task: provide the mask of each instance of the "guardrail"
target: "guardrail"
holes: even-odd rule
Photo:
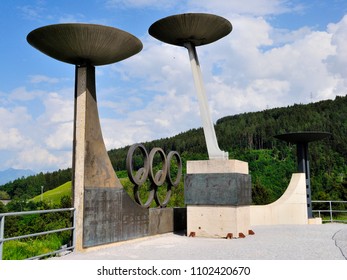
[[[0,260],[2,260],[3,252],[3,246],[4,242],[12,240],[16,240],[30,237],[34,237],[49,234],[66,231],[71,230],[72,232],[72,236],[71,245],[59,250],[57,250],[44,254],[32,257],[27,259],[28,260],[34,259],[38,259],[65,251],[74,249],[75,245],[75,216],[74,214],[75,208],[62,208],[60,209],[40,210],[32,211],[14,212],[4,213],[0,213]],[[72,222],[72,227],[62,228],[36,233],[19,236],[10,237],[6,238],[4,237],[5,221],[5,217],[12,216],[18,216],[34,214],[41,214],[59,212],[64,212],[66,211],[70,211],[72,215],[71,214]]]
[[[312,210],[313,213],[318,213],[318,217],[321,218],[323,222],[340,222],[347,223],[347,210],[333,210],[336,209],[336,204],[340,204],[346,205],[346,206],[342,208],[346,209],[347,208],[347,201],[334,201],[330,200],[324,201],[318,200],[314,200],[312,201],[311,201],[313,206],[313,203],[320,203],[321,205],[328,204],[328,208],[322,209]],[[338,213],[342,214],[346,213],[346,218],[342,219],[338,219],[334,218],[334,214],[338,214]],[[328,216],[330,218],[326,219],[323,219],[324,216]],[[328,213],[328,215],[323,215],[327,213]]]

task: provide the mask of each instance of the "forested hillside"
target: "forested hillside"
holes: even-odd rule
[[[217,138],[221,149],[229,152],[229,158],[247,161],[252,176],[253,202],[257,204],[268,203],[275,200],[283,193],[289,182],[291,174],[296,171],[296,147],[273,137],[278,134],[301,131],[321,131],[333,133],[330,138],[309,144],[311,172],[312,199],[323,199],[347,200],[347,96],[305,105],[298,104],[284,108],[276,108],[253,113],[247,113],[225,117],[217,121],[216,126]],[[207,152],[202,129],[192,129],[172,137],[144,143],[148,151],[153,147],[161,147],[166,151],[175,150],[180,153],[184,163],[188,160],[207,159]],[[70,169],[18,179],[0,187],[0,191],[5,191],[13,198],[26,195],[31,197],[40,193],[42,184],[47,189],[53,188],[71,179],[71,171]],[[129,146],[109,151],[109,155],[116,171],[125,170],[125,160]]]
[[[273,137],[278,134],[301,131],[320,131],[329,132],[333,135],[327,139],[309,144],[312,193],[313,199],[339,199],[347,200],[347,96],[330,100],[322,101],[305,105],[299,104],[282,108],[269,109],[260,112],[248,113],[225,117],[216,122],[216,132],[219,145],[221,149],[229,152],[229,158],[243,160],[248,162],[253,186],[253,201],[259,204],[268,203],[275,200],[283,193],[289,182],[292,173],[297,171],[296,156],[296,146],[279,140]],[[167,151],[172,150],[178,151],[184,160],[207,159],[207,151],[202,129],[193,129],[172,137],[144,143],[148,150],[156,146],[161,147]],[[120,149],[110,150],[109,155],[116,170],[121,170],[125,168],[125,159],[128,147]]]

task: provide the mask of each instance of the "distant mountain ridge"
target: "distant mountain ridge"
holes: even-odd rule
[[[2,185],[19,178],[24,177],[25,177],[36,174],[33,171],[29,169],[18,169],[10,168],[5,170],[0,171],[0,185]]]

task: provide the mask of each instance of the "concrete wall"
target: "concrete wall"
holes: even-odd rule
[[[288,187],[284,194],[276,201],[270,204],[266,205],[252,205],[250,209],[250,220],[251,226],[258,225],[292,224],[308,224],[307,205],[306,193],[305,174],[303,173],[293,173],[292,177]]]

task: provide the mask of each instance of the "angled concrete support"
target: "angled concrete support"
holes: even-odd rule
[[[212,14],[196,13],[189,13],[170,16],[157,21],[150,26],[149,30],[149,34],[161,41],[171,44],[184,47],[188,50],[191,67],[199,104],[200,113],[209,159],[221,160],[228,160],[228,152],[220,150],[217,140],[213,123],[209,111],[206,93],[204,87],[200,66],[196,50],[196,46],[200,46],[214,42],[229,34],[232,30],[232,26],[230,22],[224,18]]]
[[[289,224],[308,224],[307,204],[306,199],[306,192],[305,173],[294,173],[289,184],[287,189],[281,197],[273,203],[265,205],[251,205],[250,208],[251,226],[259,225],[266,225]]]
[[[195,46],[190,42],[188,42],[183,45],[187,48],[189,55],[190,61],[193,77],[197,93],[200,111],[200,116],[202,121],[204,134],[207,148],[209,157],[209,159],[228,159],[228,152],[220,150],[217,139],[213,123],[211,117],[206,94],[203,82],[201,70]]]

